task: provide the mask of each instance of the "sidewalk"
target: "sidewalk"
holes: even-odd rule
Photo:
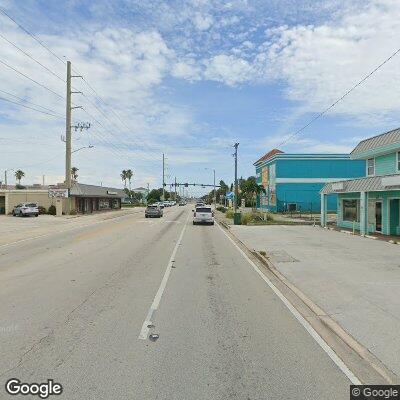
[[[396,375],[400,376],[400,247],[386,242],[347,235],[340,232],[325,230],[319,227],[286,225],[287,226],[270,225],[268,226],[231,226],[231,232],[241,240],[248,248],[266,252],[268,257],[277,270],[327,313],[352,336],[378,358]]]

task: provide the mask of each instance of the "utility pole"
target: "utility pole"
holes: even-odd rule
[[[72,75],[71,72],[72,69],[70,61],[67,61],[67,68],[66,91],[66,134],[65,139],[66,147],[65,170],[65,184],[68,190],[70,190],[72,186],[71,168],[72,164],[72,109],[83,108],[82,106],[78,106],[72,107],[72,103],[71,98],[73,93],[83,93],[78,91],[72,91],[71,82],[72,78],[83,78],[79,75]],[[73,126],[75,130],[80,129],[81,131],[84,129],[89,129],[90,124],[85,124],[77,123],[79,125]],[[71,201],[69,196],[66,200],[66,213],[69,214],[71,210]]]
[[[216,200],[216,193],[215,178],[215,169],[213,169],[214,183],[213,181],[214,187],[214,204],[215,210],[217,205]]]
[[[163,192],[163,202],[165,199],[165,156],[163,152],[163,158],[162,175]]]
[[[234,213],[237,213],[237,207],[238,193],[237,174],[237,151],[239,144],[240,143],[235,143],[234,145],[235,151],[234,155],[235,161],[235,171],[234,190]]]
[[[175,186],[174,184],[175,192],[175,197],[174,198],[176,202],[177,200],[177,187],[176,176],[175,178]]]
[[[72,148],[71,125],[71,116],[72,112],[71,103],[71,62],[67,60],[67,79],[66,84],[67,82],[66,105],[66,136],[65,140],[66,146],[65,181],[67,189],[71,189],[71,154]],[[68,199],[67,204],[68,202],[67,211],[69,212],[70,205]]]

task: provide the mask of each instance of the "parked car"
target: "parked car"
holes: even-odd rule
[[[201,206],[195,208],[193,216],[193,225],[199,224],[201,223],[214,225],[214,212],[213,212],[211,207],[209,206]]]
[[[179,204],[179,206],[185,206],[186,204],[186,202],[184,201],[180,201]]]
[[[164,207],[164,203],[162,202],[157,202],[152,205],[154,205],[160,207],[162,210]]]
[[[14,216],[28,216],[33,215],[38,218],[39,212],[38,203],[21,203],[14,207],[12,214]]]
[[[157,205],[150,205],[146,207],[145,212],[145,217],[147,218],[151,217],[155,217],[159,218],[163,216],[163,209]]]

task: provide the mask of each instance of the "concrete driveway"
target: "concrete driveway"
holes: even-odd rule
[[[278,270],[313,301],[317,304],[357,340],[367,348],[398,376],[400,375],[400,255],[400,246],[392,244],[310,226],[282,226],[232,226],[231,231],[251,249],[266,251],[267,255]]]
[[[66,216],[57,217],[50,215],[40,215],[37,217],[14,217],[10,215],[0,215],[0,246],[1,246],[35,237],[44,236],[70,229],[111,219],[126,215],[140,213],[144,214],[144,208],[133,208],[131,209],[124,209],[86,215]]]

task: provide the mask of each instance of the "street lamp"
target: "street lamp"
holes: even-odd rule
[[[90,149],[95,147],[92,145],[88,145],[90,146],[84,146],[75,150],[72,151],[71,154],[79,151],[83,149]]]
[[[215,169],[210,169],[212,168],[205,167],[205,170],[212,170],[213,172],[213,184],[214,188],[213,197],[214,206],[216,209],[216,193],[215,176]]]

